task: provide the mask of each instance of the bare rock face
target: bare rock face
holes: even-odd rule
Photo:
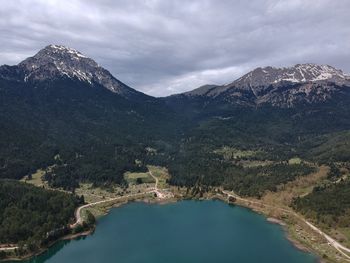
[[[223,100],[232,103],[256,106],[262,104],[269,104],[280,107],[292,107],[296,104],[301,103],[313,103],[325,101],[331,98],[333,94],[340,92],[345,88],[350,88],[350,76],[343,73],[342,71],[328,65],[306,64],[299,64],[288,68],[276,68],[272,67],[258,68],[250,72],[229,84],[221,86],[211,86],[207,85],[183,94],[186,96],[204,96]]]
[[[343,84],[344,82],[349,80],[345,74],[340,70],[334,68],[328,65],[306,64],[298,64],[294,66],[287,68],[275,68],[271,67],[259,68],[256,69],[243,76],[234,82],[236,86],[242,86],[258,87],[265,86],[282,82],[286,82],[299,83],[306,82],[331,81],[339,84]]]
[[[59,45],[49,45],[32,57],[27,58],[16,66],[11,67],[7,66],[1,66],[2,71],[18,71],[25,82],[32,81],[53,80],[65,77],[86,82],[92,85],[94,84],[98,84],[115,93],[125,96],[127,96],[138,93],[112,76],[110,72],[100,66],[93,60],[80,53],[80,52],[74,49]]]

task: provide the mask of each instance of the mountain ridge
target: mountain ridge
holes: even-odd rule
[[[350,76],[335,68],[328,65],[319,65],[311,63],[305,64],[297,64],[291,67],[278,68],[269,66],[263,68],[259,67],[251,71],[230,83],[225,85],[205,85],[191,91],[169,97],[204,97],[210,100],[220,100],[235,104],[241,104],[253,106],[264,104],[268,104],[279,107],[293,107],[297,104],[303,102],[310,103],[326,101],[331,98],[334,93],[343,92],[342,87],[350,87]]]
[[[258,67],[230,83],[225,85],[205,85],[193,90],[180,94],[171,95],[160,100],[173,104],[187,97],[186,101],[199,97],[206,101],[205,104],[224,104],[254,107],[261,105],[271,105],[275,107],[288,108],[303,104],[323,103],[329,100],[336,94],[347,92],[344,87],[350,87],[350,76],[340,70],[328,65],[320,65],[312,63],[298,64],[291,67]],[[141,101],[159,99],[133,89],[114,77],[110,72],[102,67],[92,59],[74,49],[60,45],[48,45],[31,57],[26,58],[16,66],[0,65],[0,78],[24,82],[37,82],[61,80],[66,78],[83,82],[90,86],[102,86],[113,93],[129,99]]]
[[[348,175],[350,170],[348,162],[350,158],[349,144],[350,138],[350,90],[342,84],[342,73],[334,72],[337,82],[331,82],[333,69],[321,68],[318,74],[310,75],[310,82],[295,82],[284,79],[270,84],[281,76],[272,76],[267,85],[260,81],[252,90],[253,78],[249,75],[239,78],[242,85],[222,86],[210,85],[202,86],[198,95],[180,95],[159,99],[125,88],[110,90],[94,71],[100,72],[108,83],[118,83],[96,63],[75,50],[50,45],[47,49],[15,66],[0,66],[0,179],[15,179],[28,178],[39,170],[44,172],[43,180],[51,187],[74,192],[83,182],[109,190],[111,186],[118,184],[123,190],[115,194],[127,194],[128,182],[124,176],[126,172],[147,173],[149,165],[165,167],[170,175],[166,182],[174,188],[186,190],[185,197],[202,198],[215,189],[232,190],[240,195],[260,198],[267,192],[275,192],[291,181],[311,173],[318,163],[330,163],[337,166],[343,163]],[[349,196],[347,183],[342,189],[347,190],[347,195],[339,199],[336,188],[333,195],[338,204],[334,210],[333,203],[328,202],[328,193],[317,184],[315,194],[324,193],[326,203],[331,205],[331,212],[335,210],[348,221],[349,215],[343,212],[342,208]],[[340,188],[347,177],[341,177],[340,170],[334,181]],[[301,203],[298,196],[298,211],[320,201]],[[256,72],[258,80],[264,80],[267,69],[261,68]],[[324,217],[327,225],[332,217],[326,213]],[[40,246],[41,238],[36,232],[35,236]],[[10,219],[11,230],[16,231],[14,224]],[[143,94],[134,99],[130,94]],[[320,205],[317,212],[326,210]],[[209,95],[220,90],[217,96]],[[23,228],[21,219],[18,230]],[[301,163],[290,163],[294,159]],[[47,232],[42,233],[44,241]],[[286,78],[291,74],[285,71]],[[32,228],[31,224],[27,225],[27,229]]]
[[[131,97],[137,95],[147,95],[133,89],[114,77],[109,71],[102,67],[92,59],[84,55],[75,49],[59,45],[48,45],[42,49],[33,56],[25,59],[17,65],[13,66],[4,65],[0,67],[0,77],[7,78],[14,80],[28,82],[35,82],[49,80],[54,80],[64,78],[76,79],[87,83],[90,85],[100,85],[114,93],[126,97]]]
[[[287,67],[258,67],[230,83],[223,85],[204,85],[196,89],[183,93],[171,95],[162,99],[186,97],[204,97],[210,99],[216,99],[235,104],[241,104],[253,106],[265,103],[280,107],[293,107],[298,102],[305,102],[309,103],[326,101],[335,93],[341,92],[343,86],[350,87],[350,75],[345,73],[341,70],[328,65],[320,65],[312,63],[305,63]],[[128,98],[133,97],[142,97],[155,98],[134,89],[117,79],[107,70],[91,59],[75,49],[60,45],[51,44],[43,48],[33,56],[25,59],[17,65],[11,66],[6,65],[0,66],[0,78],[26,82],[36,82],[66,78],[75,79],[85,82],[90,85],[99,85],[114,93]]]

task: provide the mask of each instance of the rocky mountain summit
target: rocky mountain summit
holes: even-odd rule
[[[286,68],[276,68],[272,67],[258,68],[254,70],[243,76],[234,82],[235,85],[242,86],[249,86],[253,87],[264,86],[271,84],[278,83],[283,81],[287,82],[300,83],[304,82],[331,81],[340,84],[342,84],[350,80],[342,71],[328,65],[322,65],[312,64],[298,64],[292,67]]]
[[[127,96],[139,93],[126,85],[112,76],[110,72],[97,64],[94,60],[85,56],[77,50],[60,45],[49,45],[42,49],[35,55],[24,60],[16,66],[9,66],[5,65],[0,67],[0,76],[2,77],[15,79],[26,82],[53,80],[60,79],[66,77],[71,79],[75,79],[89,83],[91,85],[98,84],[119,95]]]
[[[207,103],[211,102],[253,106],[264,105],[269,105],[286,108],[306,103],[311,104],[328,101],[335,96],[350,90],[350,76],[340,70],[328,65],[309,64],[298,64],[294,66],[281,68],[271,67],[257,68],[229,84],[220,86],[216,85],[206,85],[192,91],[178,95],[170,96],[170,100],[198,98],[204,99]],[[110,72],[99,65],[92,59],[85,56],[77,50],[60,45],[48,45],[35,55],[26,59],[17,65],[13,66],[4,65],[0,67],[0,79],[4,79],[21,82],[28,83],[69,79],[83,82],[90,86],[101,86],[116,94],[128,98],[155,99],[129,87],[114,77]]]
[[[303,102],[311,103],[325,101],[332,97],[332,94],[340,92],[345,88],[350,86],[350,76],[345,74],[340,70],[328,65],[306,64],[299,64],[288,68],[277,68],[271,67],[257,68],[229,84],[221,86],[210,85],[206,85],[192,91],[182,94],[186,96],[203,96],[211,98],[218,98],[233,103],[253,105],[266,104],[270,104],[274,106],[291,107],[296,104]]]

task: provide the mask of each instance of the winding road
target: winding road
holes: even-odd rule
[[[71,228],[74,228],[83,223],[83,218],[82,220],[81,213],[82,209],[83,209],[96,205],[108,202],[116,201],[118,200],[131,198],[141,196],[146,194],[155,193],[156,191],[156,189],[151,189],[151,190],[139,193],[126,195],[125,196],[121,196],[100,201],[92,203],[89,203],[79,207],[78,208],[75,212],[76,223],[70,225]]]
[[[153,174],[151,170],[149,170],[149,173],[151,176],[155,181],[155,189],[159,189],[158,188],[159,179],[155,176]]]
[[[174,197],[173,193],[168,191],[164,189],[159,189],[158,186],[159,182],[159,178],[153,175],[152,171],[150,170],[149,169],[149,174],[150,174],[153,179],[154,177],[155,183],[155,188],[154,186],[155,194],[156,192],[158,198],[163,199],[170,198]]]
[[[133,198],[133,197],[137,197],[148,194],[153,193],[157,193],[158,190],[156,189],[152,189],[152,188],[148,191],[147,191],[139,193],[126,195],[108,199],[92,203],[89,203],[81,206],[76,209],[75,214],[76,221],[75,223],[70,225],[70,228],[74,228],[83,223],[83,220],[81,216],[81,211],[86,208],[96,205],[108,202],[111,202],[119,200]],[[9,246],[7,247],[0,247],[0,251],[7,251],[14,250],[20,248],[17,246]]]
[[[156,194],[158,198],[163,199],[172,197],[174,196],[158,188],[159,179],[149,170],[149,173],[155,181],[155,185],[154,188],[149,188],[149,190],[140,193],[132,194],[127,195],[108,199],[92,203],[86,204],[82,206],[81,206],[75,211],[75,215],[76,221],[74,224],[70,225],[71,228],[74,228],[83,222],[83,220],[81,216],[81,210],[96,205],[108,202],[116,201],[118,200],[131,198],[141,196],[147,194],[154,193]]]
[[[295,216],[301,220],[313,230],[325,238],[331,246],[332,246],[344,256],[346,257],[346,260],[350,262],[350,256],[344,252],[350,253],[350,249],[344,246],[308,221],[293,211],[288,209],[278,207],[262,203],[263,202],[254,201],[243,198],[232,192],[222,191],[226,196],[234,198],[241,201],[254,204],[261,205],[282,211],[291,214]],[[155,179],[156,183],[154,188],[144,192],[140,193],[126,195],[108,199],[92,203],[87,204],[80,206],[75,212],[76,223],[70,225],[71,228],[74,228],[81,224],[82,224],[83,220],[81,216],[81,211],[86,208],[96,205],[108,202],[111,202],[124,199],[132,198],[152,193],[156,193],[159,198],[163,198],[167,196],[158,189],[158,178],[156,177],[150,171],[150,175]],[[0,247],[0,251],[7,251],[14,250],[18,248],[18,246],[11,246],[9,247]]]

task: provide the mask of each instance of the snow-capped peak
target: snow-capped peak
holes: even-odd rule
[[[83,55],[83,54],[76,50],[72,48],[67,47],[60,45],[52,45],[52,44],[46,47],[47,50],[50,50],[55,53],[61,53],[63,52],[71,54],[74,56],[82,58],[87,58],[87,57]]]
[[[48,45],[32,57],[29,57],[18,65],[22,69],[24,70],[24,81],[37,80],[44,80],[65,77],[63,76],[73,79],[77,79],[91,84],[96,83],[101,85],[115,93],[122,94],[133,92],[133,90],[113,77],[108,71],[100,66],[93,60],[87,57],[75,49],[59,45]]]
[[[340,70],[328,65],[320,65],[314,64],[308,63],[310,64],[299,64],[295,65],[295,69],[298,70],[303,77],[302,81],[312,81],[325,80],[330,79],[334,77],[338,77],[342,79],[346,78],[345,74]],[[309,78],[310,79],[306,79],[305,76]]]
[[[77,50],[60,45],[50,45],[39,51],[36,55],[25,60],[19,64],[21,66],[26,69],[27,73],[25,79],[29,79],[32,77],[37,78],[41,78],[52,77],[52,73],[53,74],[58,74],[72,78],[74,77],[87,82],[91,83],[93,78],[93,71],[99,68],[98,64],[94,61],[85,56],[79,52]],[[51,74],[47,75],[40,74],[38,77],[38,69],[40,73],[43,70],[47,71],[48,69]]]
[[[221,86],[205,86],[184,94],[187,96],[206,96],[244,105],[250,105],[269,104],[281,107],[291,107],[296,104],[303,102],[312,103],[325,101],[333,97],[334,94],[350,87],[350,77],[340,70],[328,65],[320,65],[310,63],[306,64],[298,64],[291,67],[280,68],[272,67],[257,68],[229,84]],[[289,85],[293,83],[297,85]]]
[[[320,65],[309,63],[306,64],[298,64],[292,67],[282,68],[268,67],[262,68],[258,68],[254,70],[243,76],[231,84],[238,86],[244,86],[255,87],[264,86],[281,82],[293,82],[297,83],[308,82],[313,82],[329,80],[341,84],[345,81],[349,81],[349,77],[340,70],[328,65]]]

